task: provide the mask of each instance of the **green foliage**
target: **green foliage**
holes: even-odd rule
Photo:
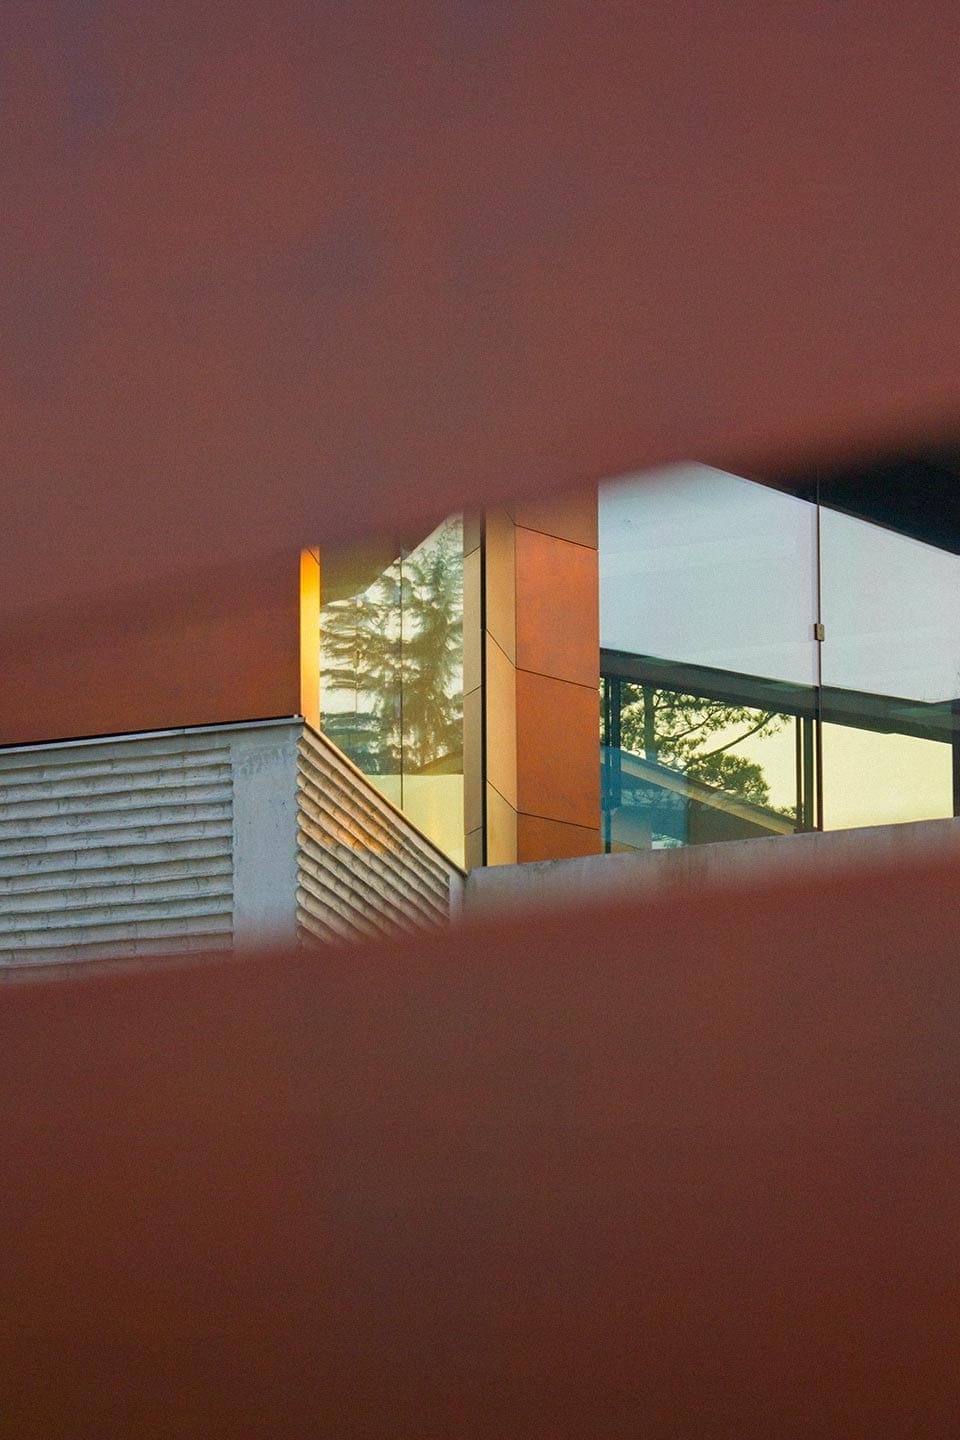
[[[323,729],[368,773],[416,772],[462,749],[462,533],[459,520],[450,520],[407,556],[401,557],[360,595],[324,605],[321,617],[321,696],[337,694],[336,709],[324,709]],[[353,697],[349,705],[342,704],[345,696]]]
[[[415,771],[462,747],[462,645],[463,576],[462,533],[458,522],[450,522],[401,562],[402,637],[400,668],[403,697],[404,769]]]
[[[394,565],[361,594],[324,605],[321,614],[321,702],[323,730],[367,773],[393,773],[400,769],[400,632],[392,617],[399,615],[399,567]],[[335,696],[335,708],[329,708]]]
[[[622,684],[621,743],[624,748],[681,771],[691,778],[760,806],[769,806],[770,791],[761,764],[730,751],[748,737],[762,738],[778,733],[786,723],[786,717],[775,712],[764,712],[663,689],[626,683]]]

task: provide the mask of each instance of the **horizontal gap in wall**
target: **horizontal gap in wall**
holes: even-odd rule
[[[293,715],[278,717],[266,717],[249,720],[134,732],[116,733],[48,740],[41,740],[0,747],[0,756],[58,748],[92,746],[112,743],[117,744],[184,735],[198,735],[267,728],[303,722],[303,716]]]

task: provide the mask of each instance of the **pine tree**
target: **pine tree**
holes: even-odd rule
[[[401,660],[399,563],[395,563],[364,591],[355,596],[325,604],[321,613],[321,705],[323,730],[368,774],[398,773],[400,767],[401,717],[400,688]]]
[[[411,773],[462,751],[462,631],[463,585],[462,530],[459,521],[450,521],[402,561],[402,662],[404,769]]]
[[[761,806],[769,806],[770,791],[760,763],[729,752],[749,737],[763,738],[780,732],[787,721],[780,713],[757,710],[650,686],[623,684],[620,718],[621,747],[683,772],[688,777]],[[711,747],[711,737],[720,737],[735,727],[737,731]]]
[[[441,763],[462,764],[462,527],[459,519],[451,519],[407,555],[401,557],[361,594],[324,605],[321,617],[321,704],[324,729],[367,774],[410,773]]]

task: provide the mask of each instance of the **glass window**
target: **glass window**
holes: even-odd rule
[[[775,488],[700,465],[676,466],[600,487],[602,795],[606,848],[645,848],[820,828],[836,828],[951,816],[960,795],[960,510],[956,473],[947,477],[942,456],[936,464],[887,464],[876,473],[796,477]]]
[[[814,725],[818,661],[813,629],[817,590],[815,509],[803,501],[707,466],[688,464],[601,486],[599,505],[602,705],[602,808],[607,849],[652,848],[791,833],[814,824]]]
[[[817,660],[812,627],[816,606],[816,512],[807,502],[704,465],[684,463],[601,486],[599,498],[601,648],[808,685],[817,683]]]
[[[823,726],[823,829],[836,829],[948,817],[953,814],[953,757],[951,744],[905,735],[825,722]]]
[[[463,808],[462,665],[463,546],[461,518],[454,516],[411,550],[402,550],[385,565],[379,556],[321,557],[320,678],[321,728],[375,785],[456,862],[464,862]]]
[[[944,817],[954,814],[953,749],[954,712],[960,689],[960,556],[821,503],[822,606],[826,637],[822,647],[823,719],[823,826],[830,828]]]
[[[446,522],[400,561],[401,591],[402,807],[413,822],[462,865],[464,856],[463,677],[463,530],[460,516]]]
[[[322,729],[392,801],[400,803],[401,741],[401,649],[399,560],[392,562],[353,594],[331,599],[321,560],[322,601],[320,622],[321,648],[320,704]],[[357,565],[358,572],[367,579],[364,567]]]

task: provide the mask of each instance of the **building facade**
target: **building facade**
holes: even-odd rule
[[[751,478],[693,463],[609,481],[566,502],[505,506],[445,520],[427,534],[338,555],[320,547],[241,571],[224,567],[139,598],[137,624],[117,633],[92,603],[52,634],[26,615],[21,649],[9,659],[0,700],[0,958],[6,964],[220,948],[272,940],[335,940],[442,922],[461,907],[465,871],[542,861],[673,850],[708,844],[951,818],[960,807],[960,523],[952,456],[926,456],[842,472]]]
[[[329,665],[320,655],[322,725],[367,773],[468,867],[831,831],[953,817],[960,793],[956,722],[960,691],[960,536],[952,456],[925,456],[855,470],[748,478],[701,464],[681,464],[608,482],[574,504],[496,509],[475,521],[453,520],[377,576],[361,593],[322,608],[321,635],[334,633]],[[422,731],[430,705],[447,716],[448,732],[425,753]],[[348,690],[324,691],[339,659]],[[433,785],[437,799],[431,810],[421,792]],[[383,636],[390,636],[391,664],[384,664]],[[370,748],[373,731],[395,728]],[[346,649],[342,624],[353,616]]]

